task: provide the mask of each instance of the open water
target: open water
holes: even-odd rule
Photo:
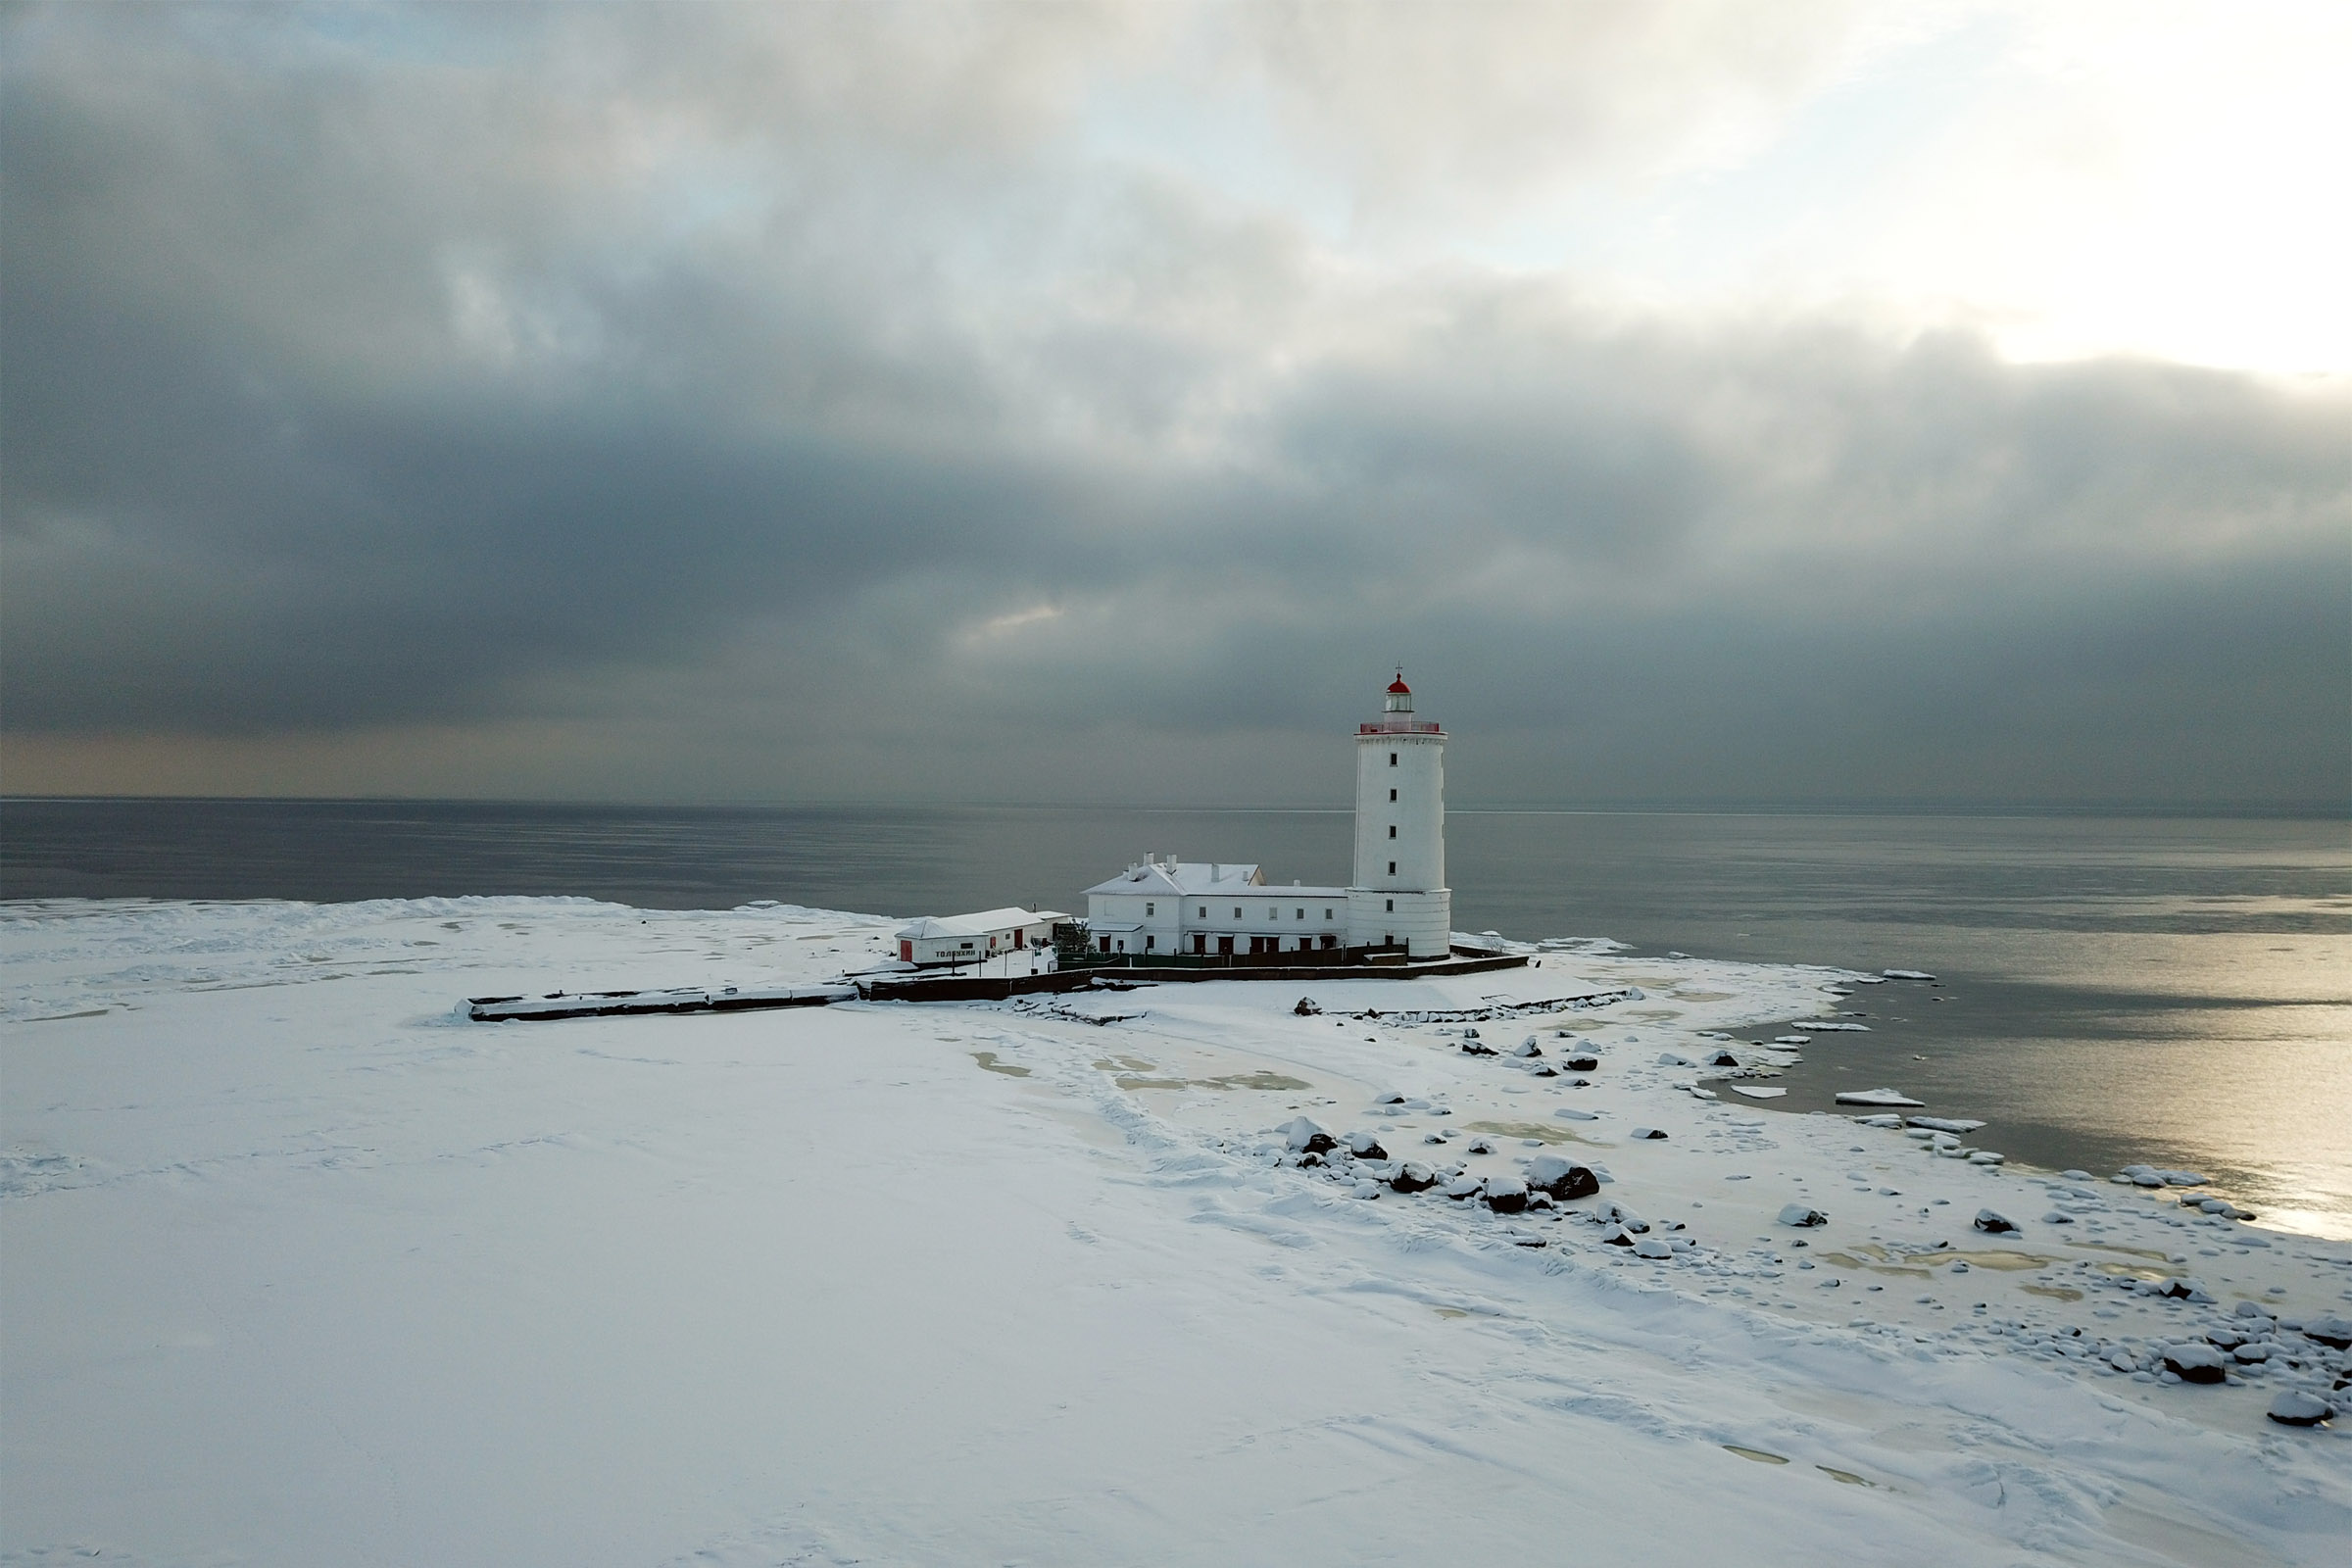
[[[1816,1036],[1777,1110],[1828,1109],[1838,1089],[1892,1085],[1928,1102],[1935,1113],[1986,1118],[1980,1142],[2033,1163],[2105,1173],[2135,1159],[2205,1170],[2269,1222],[2352,1239],[2352,828],[2342,819],[1455,811],[1446,832],[1457,927],[1523,938],[1609,936],[1641,953],[1932,971],[1938,980],[1862,988],[1842,1006],[1866,1011],[1869,1034]],[[1264,864],[1270,881],[1346,882],[1351,822],[1346,810],[663,808],[402,802],[14,801],[0,803],[0,898],[350,899],[473,894],[578,895],[655,907],[723,907],[758,899],[902,915],[1023,904],[1082,910],[1081,890],[1152,851]]]

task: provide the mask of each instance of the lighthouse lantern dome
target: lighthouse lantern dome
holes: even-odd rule
[[[1413,710],[1410,689],[1404,681],[1400,668],[1396,679],[1387,690],[1385,711],[1392,713],[1409,713]]]

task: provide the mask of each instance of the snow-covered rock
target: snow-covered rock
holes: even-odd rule
[[[2336,1412],[2331,1404],[2315,1395],[2301,1390],[2284,1390],[2273,1397],[2267,1411],[2269,1419],[2279,1424],[2301,1427],[2314,1427],[2331,1419]]]
[[[1669,1136],[1665,1131],[1648,1127],[1635,1127],[1628,1136],[1635,1140],[1665,1140]]]
[[[1598,1179],[1592,1170],[1561,1155],[1545,1152],[1534,1156],[1528,1161],[1526,1179],[1530,1188],[1542,1191],[1554,1200],[1567,1200],[1597,1195],[1599,1187]]]
[[[1348,1134],[1347,1141],[1349,1152],[1359,1159],[1384,1160],[1390,1157],[1374,1134],[1368,1131],[1359,1130]]]
[[[1434,1170],[1426,1164],[1416,1161],[1403,1161],[1390,1178],[1389,1184],[1394,1191],[1402,1194],[1422,1192],[1436,1185],[1438,1178]]]
[[[1974,1229],[1988,1234],[2016,1234],[2021,1229],[2012,1221],[1990,1208],[1981,1208],[1972,1222]]]
[[[2162,1351],[2163,1366],[2186,1383],[2217,1384],[2226,1382],[2228,1358],[2212,1346],[2193,1342],[2165,1346]]]
[[[1338,1147],[1336,1140],[1329,1130],[1311,1119],[1302,1115],[1277,1129],[1293,1152],[1317,1154],[1333,1151]]]
[[[1827,1223],[1828,1216],[1821,1211],[1801,1203],[1789,1203],[1782,1207],[1777,1217],[1780,1224],[1802,1228],[1818,1227]]]
[[[1489,1207],[1497,1213],[1516,1213],[1526,1210],[1529,1197],[1527,1181],[1517,1177],[1499,1175],[1487,1177],[1483,1184],[1482,1197]]]
[[[2329,1315],[2306,1322],[2301,1330],[2306,1338],[2338,1349],[2352,1348],[2352,1322],[2338,1316]]]
[[[1883,1087],[1870,1090],[1840,1092],[1835,1096],[1835,1102],[1841,1104],[1895,1107],[1919,1107],[1924,1105],[1924,1102],[1909,1097],[1894,1089]]]

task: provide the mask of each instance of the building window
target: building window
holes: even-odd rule
[[[1386,901],[1386,912],[1394,912],[1395,908],[1394,899],[1393,898]]]
[[[1393,875],[1396,874],[1396,862],[1391,860],[1388,864],[1388,874]]]
[[[1235,920],[1243,919],[1243,910],[1240,906],[1235,906],[1233,913]]]
[[[1334,912],[1332,908],[1328,906],[1325,909],[1323,918],[1328,922],[1334,918]]]
[[[1200,906],[1198,909],[1198,916],[1205,920],[1206,914],[1206,906]]]
[[[1389,754],[1389,765],[1394,766],[1397,766],[1397,754],[1394,752]]]
[[[1397,828],[1394,823],[1388,826],[1388,837],[1393,840],[1396,838],[1397,834]]]
[[[1389,798],[1392,803],[1396,803],[1398,799],[1398,793],[1396,789],[1392,788],[1389,793]]]
[[[1306,917],[1304,907],[1298,907],[1295,911],[1295,917],[1299,920],[1302,920]]]
[[[1155,936],[1148,936],[1146,938],[1146,952],[1151,952],[1155,950]]]
[[[1155,917],[1155,904],[1148,902],[1146,906],[1146,914],[1147,918]],[[1392,828],[1392,836],[1394,836],[1394,831]]]
[[[1099,938],[1099,951],[1106,954],[1111,951],[1111,939],[1106,935]]]

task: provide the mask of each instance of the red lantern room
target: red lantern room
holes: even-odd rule
[[[1387,690],[1385,711],[1392,713],[1409,713],[1413,711],[1410,689],[1404,681],[1399,667],[1396,678]]]

